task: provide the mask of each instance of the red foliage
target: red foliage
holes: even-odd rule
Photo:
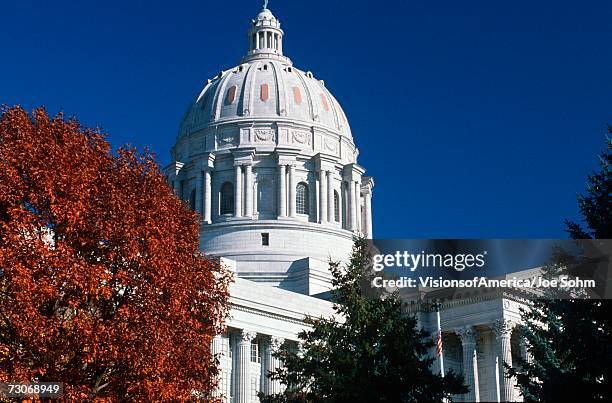
[[[30,115],[20,107],[2,109],[0,120],[0,381],[63,381],[67,399],[96,398],[113,400],[134,399],[190,399],[194,390],[209,394],[216,374],[216,366],[210,350],[212,338],[221,328],[227,312],[229,274],[198,252],[199,240],[197,217],[172,192],[151,156],[141,156],[131,149],[121,149],[114,155],[103,135],[61,115],[52,118],[41,108]]]

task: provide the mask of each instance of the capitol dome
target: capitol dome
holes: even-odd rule
[[[323,83],[312,74],[295,68],[292,62],[283,52],[283,33],[278,19],[265,6],[251,24],[247,32],[248,51],[237,66],[223,71],[208,81],[189,107],[180,125],[177,139],[172,151],[173,163],[166,168],[166,174],[176,193],[201,215],[201,248],[208,254],[231,261],[238,276],[306,294],[322,292],[330,288],[328,258],[343,259],[349,255],[354,233],[372,237],[371,208],[372,178],[363,176],[365,170],[357,164],[358,154],[345,113]]]
[[[204,127],[228,121],[250,121],[261,118],[271,118],[301,122],[307,125],[321,127],[352,139],[350,128],[345,114],[338,102],[325,86],[323,81],[315,78],[311,72],[305,72],[294,67],[290,59],[284,55],[282,50],[283,32],[280,28],[280,23],[267,8],[259,13],[248,33],[249,43],[249,51],[238,66],[222,71],[216,76],[208,80],[205,86],[187,111],[179,130],[179,136],[188,135]]]

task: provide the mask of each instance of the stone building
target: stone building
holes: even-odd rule
[[[218,257],[236,273],[236,280],[231,289],[231,313],[227,333],[214,339],[213,350],[221,356],[221,374],[218,392],[229,402],[248,403],[257,401],[257,392],[273,393],[281,390],[281,385],[264,376],[279,364],[271,353],[284,344],[296,346],[297,333],[304,328],[303,316],[332,316],[332,304],[322,298],[330,288],[329,259],[345,259],[351,250],[353,234],[360,233],[372,239],[372,193],[374,181],[357,162],[358,153],[345,112],[325,85],[310,72],[297,69],[284,53],[283,33],[279,20],[265,7],[252,22],[247,33],[248,51],[237,66],[223,70],[209,80],[185,113],[172,154],[173,162],[164,170],[176,193],[201,215],[201,249],[212,256]],[[493,379],[496,342],[501,345],[503,358],[509,358],[511,341],[506,325],[508,301],[495,300],[448,306],[453,315],[443,321],[449,364],[474,375],[467,379],[479,385],[473,399],[493,400],[500,392],[503,399],[511,396],[503,381]],[[430,312],[419,312],[424,326],[431,327]]]

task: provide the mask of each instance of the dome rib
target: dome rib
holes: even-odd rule
[[[226,87],[228,82],[228,78],[233,74],[231,70],[223,74],[217,87],[214,98],[211,120],[214,121],[219,119],[221,111],[222,105]]]
[[[208,81],[204,88],[201,92],[197,98],[195,102],[196,104],[199,103],[202,98],[212,85],[213,81],[212,80],[208,80]]]
[[[340,131],[341,129],[339,123],[339,119],[338,112],[336,108],[336,103],[332,95],[331,94],[323,84],[319,82],[318,84],[321,89],[322,89],[323,93],[323,95],[327,97],[330,108],[333,114],[336,129]]]
[[[308,103],[309,107],[310,117],[312,121],[316,121],[315,117],[318,110],[315,110],[315,106],[314,101],[312,98],[312,94],[305,80],[302,76],[304,73],[297,69],[292,69],[293,74],[296,74],[301,83],[307,98]]]
[[[277,113],[280,116],[287,116],[287,107],[286,88],[285,81],[282,74],[282,69],[274,62],[270,62],[273,70],[276,84]]]
[[[248,116],[252,113],[253,109],[253,97],[255,77],[260,64],[259,62],[250,63],[248,70],[247,70],[243,84],[244,89],[243,92],[243,105],[242,116]]]

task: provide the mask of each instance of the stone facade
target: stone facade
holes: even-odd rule
[[[353,235],[360,234],[372,239],[372,195],[374,181],[357,162],[358,152],[344,111],[322,82],[308,72],[297,69],[283,53],[283,33],[278,20],[264,7],[248,29],[248,52],[238,66],[222,71],[208,82],[185,113],[172,154],[174,162],[164,170],[176,193],[201,215],[201,250],[220,260],[237,274],[231,289],[231,313],[226,333],[215,338],[212,350],[220,357],[221,373],[216,394],[228,402],[245,403],[257,402],[257,392],[274,393],[282,390],[282,386],[265,375],[280,364],[271,354],[283,345],[297,347],[297,334],[305,327],[304,316],[333,316],[332,304],[324,299],[331,286],[328,259],[345,260],[350,253]],[[518,350],[512,326],[519,318],[514,302],[502,299],[481,300],[466,299],[462,302],[454,301],[443,306],[444,353],[449,367],[465,374],[473,390],[466,400],[512,400],[518,396],[514,387],[500,375],[502,359],[509,363]],[[413,311],[424,328],[435,331],[432,312],[419,308]]]

